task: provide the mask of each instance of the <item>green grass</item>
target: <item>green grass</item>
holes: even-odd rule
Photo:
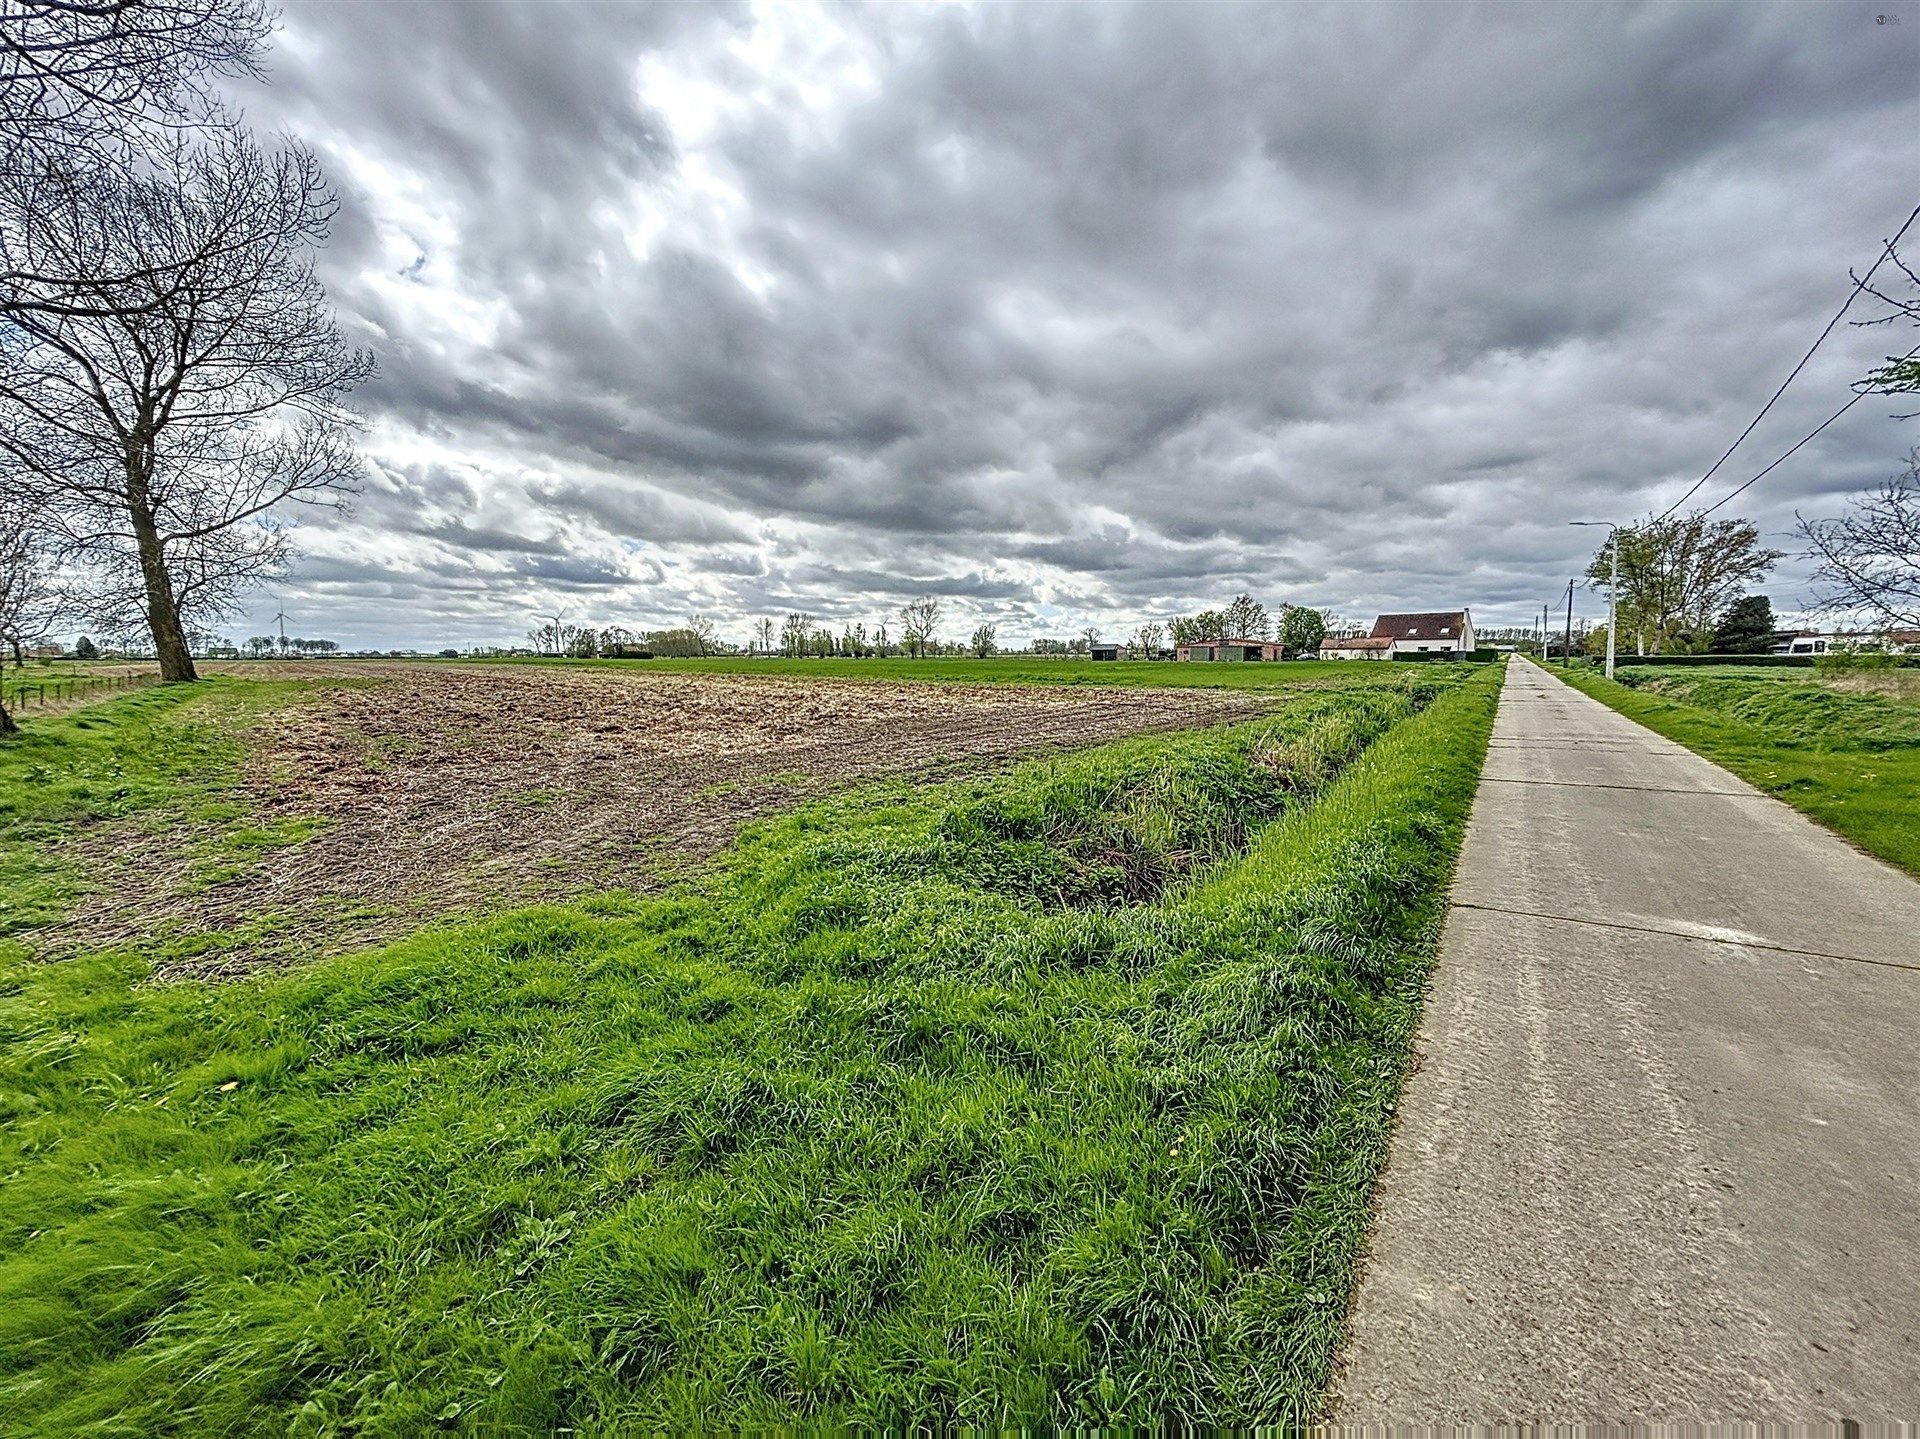
[[[0,1429],[52,1433],[728,1428],[784,1424],[1277,1422],[1309,1416],[1320,1402],[1495,701],[1495,672],[1306,695],[1253,725],[1123,742],[982,779],[873,788],[759,824],[700,882],[649,901],[619,895],[426,932],[392,947],[241,983],[141,986],[155,954],[118,953],[0,967]],[[161,810],[201,791],[198,766],[152,775],[132,764],[141,785],[113,803]],[[174,698],[146,694],[107,707],[118,745]],[[0,751],[0,792],[17,804],[27,769]],[[93,749],[51,720],[31,744]]]
[[[636,673],[658,672],[756,675],[789,678],[833,678],[950,683],[999,683],[1272,689],[1316,685],[1371,685],[1400,683],[1412,665],[1342,661],[1230,662],[1096,661],[1009,656],[982,660],[967,658],[794,659],[725,657],[708,659],[592,660],[521,658],[487,662],[612,669]]]
[[[1618,683],[1586,671],[1555,670],[1580,689],[1661,734],[1691,748],[1841,834],[1869,852],[1920,876],[1920,705],[1876,695],[1844,693],[1823,685],[1807,670],[1717,667],[1709,674],[1669,668],[1618,669]]]
[[[191,884],[203,887],[238,876],[261,851],[299,844],[317,832],[323,821],[306,818],[259,824],[251,818],[240,786],[241,732],[259,716],[277,707],[304,702],[323,690],[369,683],[360,678],[329,676],[319,682],[206,680],[195,685],[137,688],[61,716],[20,715],[20,735],[0,743],[0,960],[21,952],[17,934],[56,919],[87,891],[111,881],[106,861],[117,842],[107,839],[104,853],[92,843],[109,821],[127,821],[149,835],[172,835],[188,850]]]
[[[9,936],[57,917],[83,889],[88,876],[63,848],[101,821],[140,815],[153,826],[232,818],[235,774],[241,751],[233,729],[246,713],[285,696],[288,686],[268,684],[241,687],[217,682],[202,687],[141,689],[63,717],[20,716],[21,734],[0,744],[0,956],[8,953]]]

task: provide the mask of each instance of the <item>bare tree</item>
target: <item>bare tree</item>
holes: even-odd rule
[[[1910,454],[1906,470],[1889,478],[1880,488],[1859,498],[1839,517],[1811,520],[1797,514],[1800,532],[1808,544],[1807,556],[1819,562],[1813,577],[1824,588],[1820,600],[1832,610],[1867,610],[1887,625],[1920,627],[1920,449]]]
[[[347,395],[374,372],[372,357],[344,343],[311,264],[310,247],[324,242],[336,203],[311,153],[295,144],[264,152],[243,135],[228,132],[201,146],[176,146],[139,180],[112,173],[67,185],[62,202],[34,220],[39,243],[72,275],[107,254],[106,274],[164,274],[164,279],[125,282],[141,302],[96,313],[17,309],[7,316],[22,345],[0,372],[0,447],[48,492],[69,539],[105,576],[101,609],[138,604],[167,680],[193,680],[188,624],[229,610],[240,591],[282,566],[287,539],[273,512],[288,502],[324,505],[341,503],[358,467]],[[212,230],[245,241],[211,253],[200,242]]]
[[[992,657],[996,650],[996,626],[989,622],[978,625],[971,638],[971,648],[975,657],[981,659]]]
[[[42,153],[79,151],[90,161],[123,148],[132,132],[144,127],[174,129],[204,120],[212,109],[207,90],[214,77],[258,74],[258,56],[273,19],[261,0],[0,0],[0,153],[23,159],[29,148]]]
[[[900,611],[903,647],[917,657],[923,657],[937,627],[941,611],[941,601],[932,595],[909,601]]]
[[[544,622],[528,630],[528,642],[542,656],[564,657],[574,653],[583,636],[593,636],[592,629],[565,623],[559,614],[541,617]],[[598,648],[596,636],[594,649]]]
[[[775,645],[776,627],[771,618],[762,618],[756,622],[754,631],[755,643],[760,654],[772,654]]]
[[[1157,657],[1163,645],[1165,631],[1162,625],[1157,622],[1149,622],[1142,625],[1134,635],[1132,643],[1134,649],[1145,659],[1153,659]]]
[[[789,657],[803,657],[807,651],[814,626],[814,617],[803,612],[787,614],[781,628],[780,643],[782,652]]]
[[[0,668],[10,652],[16,667],[25,665],[25,647],[43,637],[58,616],[61,596],[55,582],[55,556],[49,531],[39,511],[23,488],[0,480]],[[4,694],[0,691],[0,737],[14,733],[17,727],[4,706]]]
[[[231,128],[232,121],[210,94],[216,76],[254,75],[273,18],[261,0],[0,0],[0,320],[23,311],[99,314],[152,302],[153,294],[170,292],[183,270],[177,257],[149,256],[128,268],[124,257],[97,245],[85,267],[63,265],[31,243],[36,220],[48,207],[61,208],[61,191],[95,185],[107,174],[126,180],[157,147],[164,149],[196,131]],[[231,247],[235,237],[211,230],[199,238],[199,248],[211,252]]]

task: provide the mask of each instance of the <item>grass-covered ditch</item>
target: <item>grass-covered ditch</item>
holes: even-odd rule
[[[1833,829],[1871,853],[1920,876],[1920,705],[1890,684],[1886,693],[1871,687],[1890,672],[1862,669],[1667,668],[1622,666],[1615,682],[1583,669],[1555,670],[1577,687],[1663,735],[1685,745]]]
[[[594,1430],[848,1423],[1251,1422],[1304,1418],[1320,1402],[1494,705],[1498,673],[1420,673],[1387,685],[1300,695],[1252,725],[1131,740],[983,778],[870,788],[759,824],[699,881],[651,900],[621,895],[429,931],[393,946],[231,984],[141,984],[156,956],[114,952],[39,964],[15,951],[0,966],[0,1419],[7,1432]]]

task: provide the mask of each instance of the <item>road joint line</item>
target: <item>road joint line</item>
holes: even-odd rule
[[[1734,791],[1692,789],[1683,787],[1623,784],[1587,781],[1575,781],[1482,775],[1482,781],[1492,783],[1531,784],[1578,788],[1601,788],[1624,791],[1724,797],[1768,799],[1772,797],[1758,790]]]
[[[1786,945],[1751,942],[1660,927],[1629,924],[1625,922],[1559,914],[1457,900],[1450,902],[1450,908],[1586,926],[1688,940],[1736,948],[1920,972],[1920,964],[1809,950]]]

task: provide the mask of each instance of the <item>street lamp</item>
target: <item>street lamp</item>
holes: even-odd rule
[[[1610,542],[1611,568],[1609,591],[1609,608],[1605,676],[1610,680],[1614,678],[1616,645],[1618,572],[1620,527],[1613,522],[1595,521],[1569,522],[1575,527],[1603,526],[1611,530]]]

